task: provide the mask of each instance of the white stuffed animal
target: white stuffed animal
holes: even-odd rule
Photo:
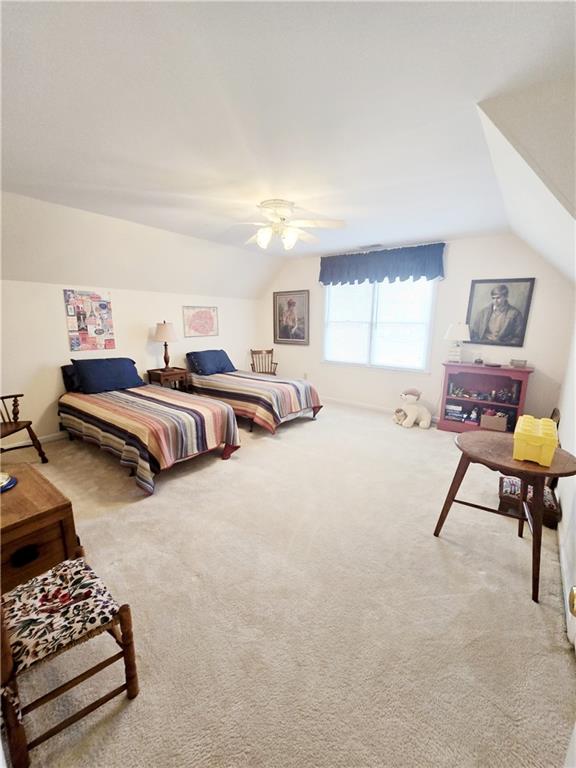
[[[404,402],[401,408],[397,409],[393,417],[394,422],[406,428],[410,428],[416,424],[421,428],[428,429],[431,424],[431,415],[429,411],[425,406],[418,404],[420,393],[417,389],[407,389],[400,395]]]

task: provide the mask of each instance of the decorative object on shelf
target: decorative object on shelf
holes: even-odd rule
[[[511,359],[509,364],[513,367],[518,368],[525,368],[527,364],[527,360],[515,359]]]
[[[444,339],[451,342],[448,354],[448,362],[458,363],[462,361],[462,343],[470,340],[470,333],[468,325],[464,323],[454,323],[449,326],[445,334]]]
[[[406,428],[410,428],[416,424],[423,429],[429,429],[431,422],[431,415],[428,409],[424,406],[418,403],[421,393],[415,389],[408,389],[403,392],[400,397],[404,401],[401,407],[396,410],[393,417],[394,422]]]
[[[535,280],[535,278],[511,278],[513,279],[473,280],[471,286],[466,321],[470,329],[470,342],[479,344],[523,347],[527,322]]]
[[[168,342],[173,342],[177,341],[177,336],[173,324],[164,321],[161,323],[157,323],[155,332],[153,337],[153,341],[159,342],[164,344],[164,354],[165,370],[169,369],[170,359],[168,349]]]
[[[481,365],[482,365],[484,361],[483,360],[482,358],[477,358],[474,360],[474,364]]]
[[[218,321],[218,307],[184,306],[183,311],[184,337],[196,337],[219,336]]]
[[[290,201],[279,199],[270,199],[262,202],[257,206],[267,222],[247,222],[258,227],[256,234],[249,238],[245,244],[256,243],[261,249],[267,249],[273,237],[277,237],[281,240],[284,250],[291,250],[299,240],[309,243],[319,242],[319,238],[305,230],[311,228],[341,228],[345,223],[341,220],[317,219],[293,219],[295,204]]]
[[[110,299],[91,291],[79,291],[72,289],[63,289],[66,313],[69,347],[71,351],[88,351],[104,349],[115,349],[115,342]]]
[[[309,290],[293,291],[273,292],[274,344],[292,344],[309,345]]]

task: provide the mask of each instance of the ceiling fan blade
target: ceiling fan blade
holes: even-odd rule
[[[282,223],[282,218],[279,214],[274,211],[265,209],[266,208],[259,208],[263,216],[268,219],[269,222],[276,223]]]
[[[234,222],[229,226],[252,226],[265,227],[270,225],[270,222],[258,222],[243,221],[239,222]]]
[[[290,225],[291,229],[294,229],[298,234],[298,239],[304,242],[313,243],[319,242],[319,238],[304,230]]]
[[[289,222],[290,226],[298,227],[317,228],[342,228],[345,224],[343,220],[331,220],[325,219],[319,220],[304,219],[300,220],[293,220]]]

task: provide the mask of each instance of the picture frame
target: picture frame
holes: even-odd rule
[[[471,285],[466,320],[470,330],[470,339],[467,343],[483,345],[520,347],[524,345],[527,324],[535,282],[535,278],[515,278],[499,279],[488,279],[472,280]]]
[[[274,344],[309,345],[309,290],[300,290],[296,291],[273,292],[273,306]]]
[[[183,306],[183,315],[184,337],[198,337],[219,336],[218,319],[218,308],[214,306]]]

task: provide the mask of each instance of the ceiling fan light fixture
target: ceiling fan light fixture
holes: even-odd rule
[[[281,239],[285,250],[290,250],[294,247],[297,242],[299,238],[298,232],[294,228],[288,227],[284,227],[281,233]]]
[[[268,226],[259,228],[256,234],[256,242],[259,247],[263,249],[267,248],[270,242],[272,237],[273,231],[271,226]]]

